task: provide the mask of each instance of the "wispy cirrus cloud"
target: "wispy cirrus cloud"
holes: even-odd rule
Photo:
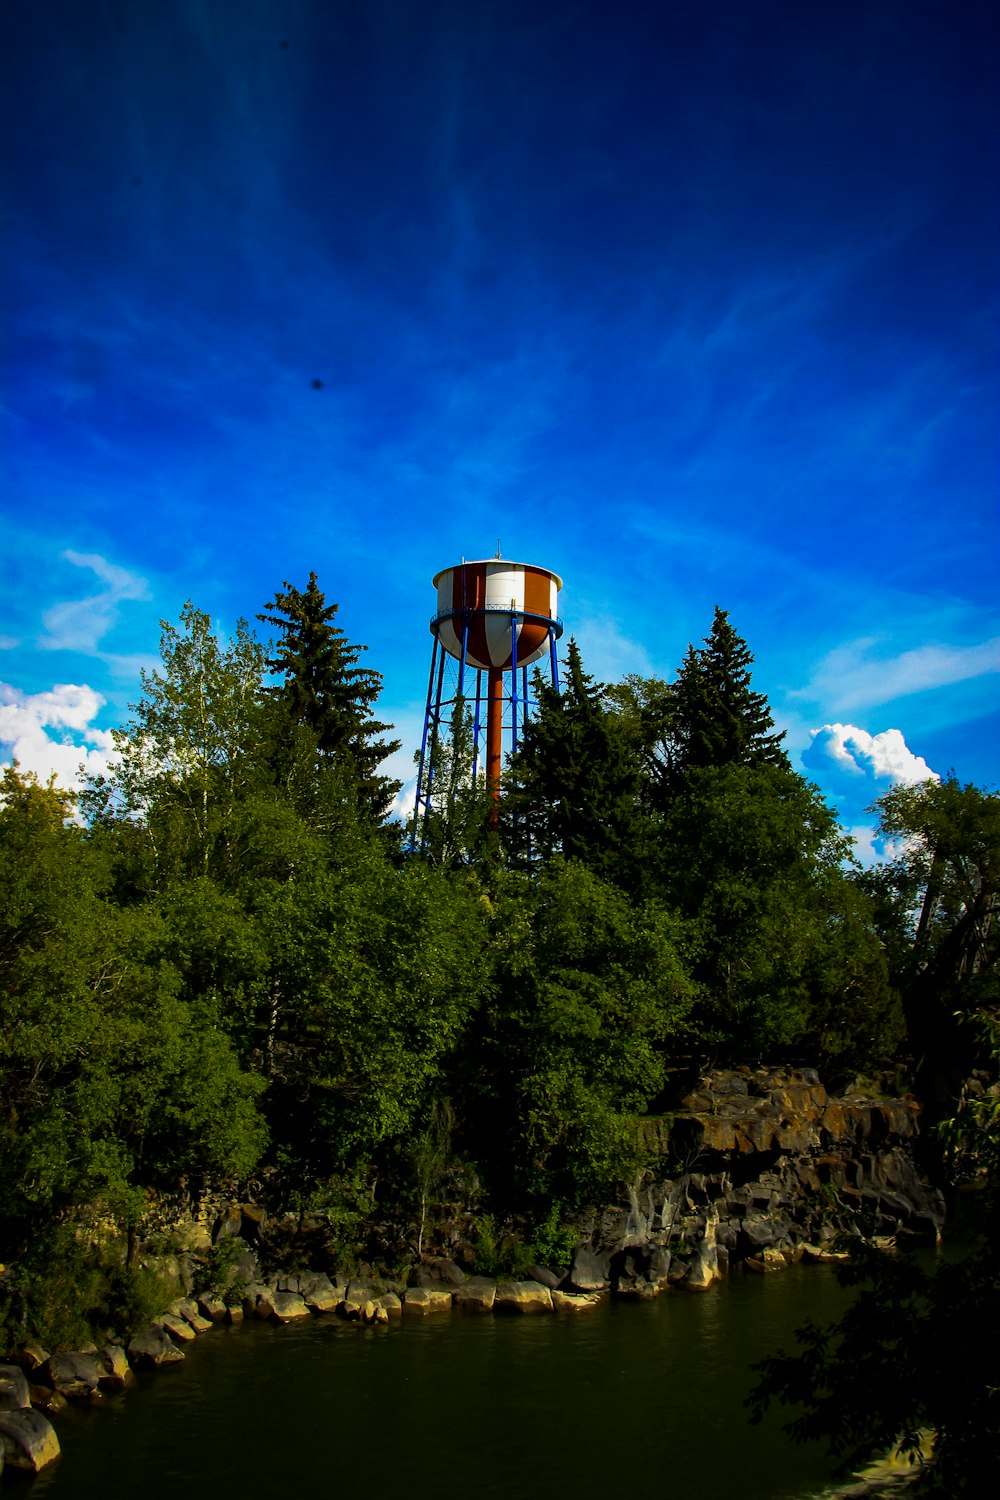
[[[119,606],[125,601],[147,601],[151,596],[144,578],[110,562],[100,554],[78,552],[67,548],[60,556],[75,567],[91,571],[104,584],[104,588],[83,598],[60,601],[50,606],[42,615],[44,631],[38,642],[39,648],[48,651],[65,651],[99,658],[114,671],[134,674],[147,659],[106,651],[103,640],[119,621]]]
[[[808,698],[822,703],[835,713],[847,713],[888,703],[898,698],[958,684],[1000,671],[1000,635],[972,645],[927,644],[892,655],[880,653],[878,637],[864,637],[840,645],[824,657],[805,686],[788,694],[792,698]]]

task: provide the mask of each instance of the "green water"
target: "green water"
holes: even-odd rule
[[[31,1500],[95,1500],[109,1493],[146,1500],[304,1496],[404,1497],[408,1500],[509,1500],[517,1494],[556,1500],[612,1500],[635,1492],[665,1499],[790,1500],[820,1489],[830,1473],[821,1451],[796,1449],[782,1433],[780,1413],[754,1429],[741,1405],[752,1381],[750,1364],[791,1341],[796,1324],[835,1317],[846,1299],[827,1267],[798,1267],[778,1276],[737,1278],[705,1295],[670,1294],[650,1303],[616,1303],[576,1316],[517,1318],[454,1316],[369,1330],[331,1318],[281,1328],[256,1325],[213,1331],[189,1346],[185,1364],[142,1378],[135,1390],[59,1419],[63,1458],[30,1487]]]

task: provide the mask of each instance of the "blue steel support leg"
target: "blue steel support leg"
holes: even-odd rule
[[[550,626],[549,631],[550,658],[552,685],[558,694],[560,690],[555,628]]]
[[[517,616],[512,613],[511,622],[511,697],[512,751],[516,753],[518,746],[518,703],[517,680],[518,667],[517,660]]]
[[[477,669],[474,719],[473,726],[473,750],[472,773],[473,786],[477,784],[479,763],[479,745],[482,726],[481,719],[482,687],[482,669]]]
[[[438,639],[436,634],[433,639],[431,663],[429,677],[426,704],[419,759],[413,820],[409,845],[409,853],[414,853],[418,825],[420,821],[420,811],[423,792],[424,774],[429,726],[432,712],[434,676],[438,649]]]
[[[439,656],[436,690],[434,696],[434,708],[430,726],[430,743],[429,747],[424,816],[421,843],[421,853],[425,849],[427,825],[431,812],[431,802],[435,760],[439,738],[441,707],[441,698],[446,652],[442,646]]]

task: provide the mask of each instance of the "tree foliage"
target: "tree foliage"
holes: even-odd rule
[[[527,1211],[540,1225],[630,1179],[637,1163],[637,1118],[657,1100],[676,1054],[820,1064],[830,1082],[886,1059],[898,1038],[902,993],[911,1047],[929,1059],[917,1082],[948,1075],[942,1101],[972,1100],[967,1070],[989,1062],[964,1019],[996,1010],[997,797],[952,782],[893,792],[881,805],[884,832],[899,841],[896,860],[879,876],[858,877],[829,807],[787,763],[765,699],[750,684],[750,653],[720,610],[703,648],[688,650],[675,682],[631,678],[611,689],[593,681],[571,642],[561,695],[538,681],[538,706],[505,777],[499,830],[493,826],[489,793],[468,776],[469,722],[462,704],[431,758],[433,797],[420,856],[403,860],[382,818],[396,785],[378,770],[391,745],[373,714],[379,688],[312,576],[303,591],[285,583],[263,616],[280,632],[272,651],[241,621],[227,638],[191,603],[161,633],[161,658],[115,739],[116,763],[81,796],[82,822],[68,797],[8,768],[0,794],[0,1186],[5,1208],[0,1254],[19,1254],[80,1214],[107,1214],[133,1227],[153,1191],[262,1171],[296,1204],[330,1198],[345,1181],[370,1203],[379,1183],[410,1194],[416,1172],[421,1215],[444,1151],[464,1151],[497,1211]]]
[[[287,581],[258,617],[279,632],[275,652],[266,664],[282,681],[271,691],[285,721],[292,726],[305,726],[312,734],[320,757],[348,762],[355,781],[359,807],[377,826],[388,814],[401,784],[379,773],[379,765],[401,746],[399,740],[387,741],[377,738],[392,726],[376,721],[374,711],[383,681],[378,671],[358,665],[365,646],[353,644],[335,620],[340,606],[328,603],[313,571],[303,591]]]
[[[934,1120],[952,1116],[963,1082],[982,1053],[981,1033],[966,1024],[968,1015],[986,1012],[1000,1004],[1000,922],[1000,795],[948,778],[894,788],[877,802],[881,832],[896,843],[896,857],[870,874],[863,883],[877,902],[879,927],[903,1001],[909,1043],[915,1060],[919,1087]]]
[[[506,843],[522,868],[544,863],[557,854],[580,861],[598,874],[627,887],[636,885],[642,827],[637,804],[640,781],[639,764],[620,720],[602,701],[603,688],[584,671],[578,645],[570,640],[561,693],[535,674],[538,713],[525,724],[522,739],[505,781],[504,800]]]
[[[654,900],[637,904],[582,863],[555,858],[535,881],[512,875],[499,881],[492,899],[495,986],[464,1061],[472,1136],[494,1142],[490,1154],[493,1185],[507,1200],[526,1197],[534,1203],[576,1203],[631,1175],[636,1161],[635,1117],[662,1088],[668,1040],[683,1035],[695,993],[685,968],[685,925]]]

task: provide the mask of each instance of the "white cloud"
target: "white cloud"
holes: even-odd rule
[[[891,728],[874,735],[853,725],[833,722],[811,732],[811,744],[802,756],[803,763],[811,769],[839,773],[855,784],[862,780],[866,785],[881,782],[891,785],[911,785],[927,779],[940,779],[923,758],[910,751],[900,730]]]
[[[860,638],[838,647],[824,658],[808,684],[790,695],[794,698],[810,698],[829,705],[837,712],[848,712],[889,702],[897,698],[951,685],[1000,671],[1000,635],[974,645],[956,646],[929,644],[905,651],[895,656],[877,656],[873,650],[878,644],[876,637]]]
[[[43,783],[53,776],[66,789],[76,789],[81,783],[81,766],[87,775],[106,773],[113,754],[113,739],[110,732],[97,727],[93,721],[106,702],[101,695],[85,684],[57,684],[52,689],[35,694],[25,694],[0,682],[0,744],[24,771],[34,772]]]
[[[42,617],[46,633],[39,641],[39,647],[48,650],[68,650],[92,656],[105,656],[99,643],[118,620],[118,606],[122,601],[149,599],[149,592],[145,579],[109,562],[100,555],[66,550],[60,555],[74,566],[90,570],[106,585],[104,590],[81,599],[58,602],[47,609]]]
[[[901,731],[894,727],[874,734],[851,724],[831,723],[811,731],[811,743],[801,756],[803,763],[815,776],[824,791],[836,805],[841,823],[854,840],[856,855],[864,866],[894,857],[895,845],[878,836],[872,823],[864,821],[868,806],[877,797],[895,785],[911,785],[940,778],[924,759],[910,750]]]

